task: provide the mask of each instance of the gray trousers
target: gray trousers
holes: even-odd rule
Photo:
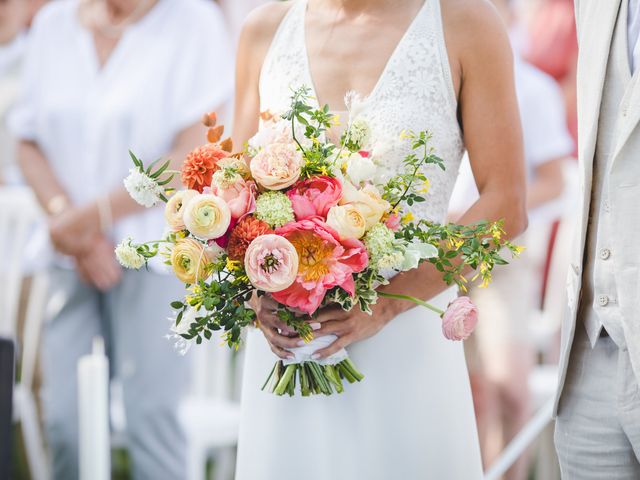
[[[610,337],[600,337],[592,350],[583,326],[579,324],[577,329],[564,390],[560,400],[555,435],[556,444],[563,480],[640,480],[640,390],[632,369],[628,352],[619,349]]]
[[[53,477],[57,480],[75,480],[78,476],[77,363],[81,356],[90,352],[93,336],[100,335],[106,339],[112,374],[117,376],[122,383],[127,425],[127,439],[134,477],[138,479],[174,480],[185,478],[185,439],[176,416],[177,405],[189,386],[189,359],[176,353],[171,342],[165,338],[170,324],[167,319],[171,312],[169,302],[182,296],[183,286],[170,276],[141,271],[126,271],[120,284],[107,293],[101,293],[82,283],[73,270],[51,269],[50,317],[44,326],[42,359],[43,371],[43,402],[46,432],[53,463]]]

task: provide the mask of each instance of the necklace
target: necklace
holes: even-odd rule
[[[112,20],[112,15],[108,8],[106,0],[82,0],[80,7],[79,13],[81,21],[89,28],[102,35],[113,39],[117,39],[121,37],[126,28],[141,18],[141,17],[153,4],[157,0],[139,0],[132,11],[127,15],[117,21]]]

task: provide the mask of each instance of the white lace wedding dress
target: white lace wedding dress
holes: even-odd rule
[[[350,356],[366,377],[361,383],[346,386],[344,394],[327,397],[278,397],[260,390],[275,360],[261,332],[254,329],[248,333],[242,397],[242,415],[236,480],[475,480],[483,477],[471,393],[462,344],[446,340],[441,331],[441,319],[424,308],[417,307],[400,315],[375,336],[347,347]],[[427,130],[433,132],[433,146],[446,163],[446,171],[431,167],[427,172],[432,185],[427,202],[413,209],[415,217],[444,221],[464,147],[456,116],[456,102],[443,34],[439,0],[426,0],[396,49],[368,99],[363,114],[370,124],[375,138],[387,140],[392,145],[388,163],[389,173],[393,173],[408,152],[407,143],[397,141],[402,129]],[[261,110],[283,111],[288,107],[291,88],[303,85],[313,86],[305,44],[304,22],[307,0],[298,0],[291,8],[279,27],[263,65],[260,84]],[[449,289],[432,301],[444,309],[456,293]]]

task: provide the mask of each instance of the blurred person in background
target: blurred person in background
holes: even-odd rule
[[[541,0],[538,5],[533,8],[528,23],[528,39],[523,55],[527,61],[552,77],[560,84],[564,97],[568,128],[577,146],[577,111],[576,88],[576,72],[578,49],[574,11],[574,0]]]
[[[159,265],[152,265],[149,271],[123,271],[114,258],[114,243],[129,234],[145,242],[164,230],[163,211],[156,209],[143,213],[124,190],[123,181],[130,167],[129,148],[147,162],[165,156],[177,167],[188,151],[204,142],[198,122],[204,111],[221,109],[231,96],[233,81],[232,54],[220,12],[214,2],[203,0],[56,0],[44,7],[34,20],[25,61],[23,93],[8,122],[18,141],[18,158],[24,176],[48,215],[48,236],[55,252],[33,252],[41,265],[48,265],[52,288],[48,319],[43,332],[44,417],[55,479],[72,480],[78,477],[78,443],[76,370],[78,358],[90,352],[93,336],[106,336],[113,373],[122,381],[128,444],[135,478],[178,479],[185,476],[185,440],[175,415],[178,403],[188,386],[189,366],[186,359],[177,355],[165,337],[170,311],[169,300],[182,294],[182,286]]]
[[[15,152],[14,143],[6,127],[6,115],[18,95],[20,83],[20,72],[27,41],[27,28],[36,12],[43,4],[45,0],[1,0],[0,5],[0,184],[15,181]]]
[[[490,289],[472,289],[470,295],[480,310],[480,319],[476,332],[465,345],[474,392],[474,398],[484,463],[488,467],[498,456],[504,447],[520,430],[531,417],[530,393],[528,385],[529,374],[535,362],[536,353],[528,326],[539,306],[544,259],[533,254],[537,249],[528,247],[518,260],[496,272]],[[528,179],[527,207],[530,221],[528,231],[515,242],[526,247],[531,242],[543,242],[546,248],[549,225],[558,217],[548,208],[564,194],[563,165],[575,147],[566,126],[562,95],[559,87],[553,79],[515,55],[515,82],[523,130]],[[464,211],[477,200],[478,194],[469,162],[465,160],[450,205],[451,216],[457,221],[459,213]],[[492,0],[507,24],[512,29],[517,26],[512,0]],[[512,480],[528,479],[528,460],[525,455],[508,472],[506,478]]]

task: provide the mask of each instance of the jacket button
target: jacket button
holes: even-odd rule
[[[599,253],[601,259],[603,260],[607,260],[610,258],[611,254],[611,250],[607,248],[602,248]]]
[[[599,305],[604,307],[604,306],[608,305],[609,301],[609,297],[606,295],[602,295],[598,296],[598,303]]]

